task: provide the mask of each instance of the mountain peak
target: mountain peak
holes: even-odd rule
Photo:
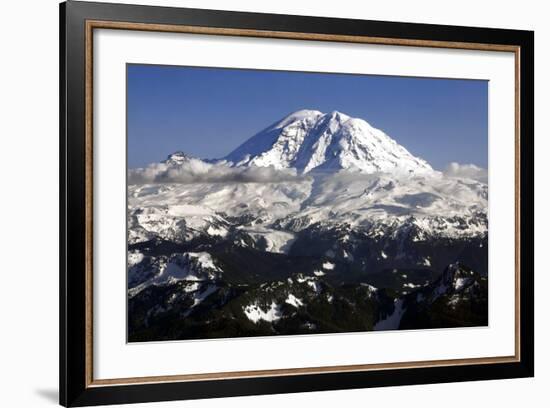
[[[166,160],[162,162],[166,164],[178,165],[182,164],[188,161],[193,158],[192,157],[182,151],[177,151],[167,156]]]
[[[252,137],[228,155],[224,159],[238,166],[246,165],[251,166],[283,168],[295,168],[303,174],[314,170],[336,172],[344,169],[355,172],[367,173],[388,172],[411,174],[432,172],[433,170],[427,162],[414,156],[383,132],[373,127],[363,119],[355,118],[335,110],[329,113],[324,113],[314,110],[304,109],[292,113]]]
[[[291,113],[286,116],[282,119],[271,126],[270,128],[275,129],[279,129],[284,127],[292,123],[305,120],[315,120],[324,114],[317,110],[307,109],[303,109]]]
[[[344,122],[350,119],[351,117],[343,113],[336,110],[335,110],[326,115],[331,119],[333,119]]]

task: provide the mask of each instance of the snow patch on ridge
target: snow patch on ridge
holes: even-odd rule
[[[403,303],[404,303],[403,299],[397,299],[394,305],[394,310],[392,314],[381,320],[376,323],[373,328],[375,330],[393,330],[398,329],[402,317],[405,311],[403,307]]]
[[[273,301],[269,309],[265,311],[256,303],[251,304],[246,306],[243,310],[248,319],[254,323],[257,323],[261,320],[268,322],[273,322],[278,320],[282,317],[282,313],[279,306]]]
[[[303,304],[302,300],[294,296],[293,294],[289,293],[286,300],[285,301],[286,303],[298,308],[303,305]]]

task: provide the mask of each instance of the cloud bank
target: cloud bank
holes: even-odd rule
[[[468,178],[479,181],[484,183],[488,183],[488,174],[487,169],[482,168],[477,166],[473,164],[461,164],[453,162],[448,165],[444,171],[444,174],[449,177],[462,178]]]
[[[273,167],[245,166],[232,167],[231,163],[225,162],[210,163],[194,158],[188,158],[182,163],[176,165],[169,163],[153,163],[143,168],[128,169],[128,184],[180,183],[188,184],[197,183],[264,183],[299,182],[309,178],[313,175],[299,175],[294,168],[277,169]],[[452,161],[443,172],[446,177],[455,178],[467,178],[487,184],[488,180],[488,171],[473,164],[460,164]],[[359,180],[369,181],[376,175],[372,174],[341,172],[329,175],[336,181],[347,183]],[[318,176],[323,176],[323,172],[314,174]]]
[[[199,159],[191,158],[176,166],[163,163],[154,163],[144,168],[130,169],[128,175],[128,184],[176,183],[228,183],[230,182],[251,183],[296,182],[304,179],[304,177],[298,176],[295,169],[276,169],[272,167],[231,167],[227,162],[213,163],[207,163]]]

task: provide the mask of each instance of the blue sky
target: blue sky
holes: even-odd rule
[[[216,158],[224,156],[253,135],[291,112],[302,109],[314,109],[326,112],[337,110],[352,116],[364,119],[372,125],[382,130],[412,153],[425,159],[435,168],[442,169],[450,162],[471,163],[486,168],[488,159],[488,83],[484,81],[314,73],[144,65],[128,65],[127,90],[128,160],[129,167],[139,167],[165,159],[168,154],[180,150],[199,158]]]

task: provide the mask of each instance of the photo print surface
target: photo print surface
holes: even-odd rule
[[[127,333],[129,342],[446,328],[488,326],[488,81],[384,76],[127,64]]]

